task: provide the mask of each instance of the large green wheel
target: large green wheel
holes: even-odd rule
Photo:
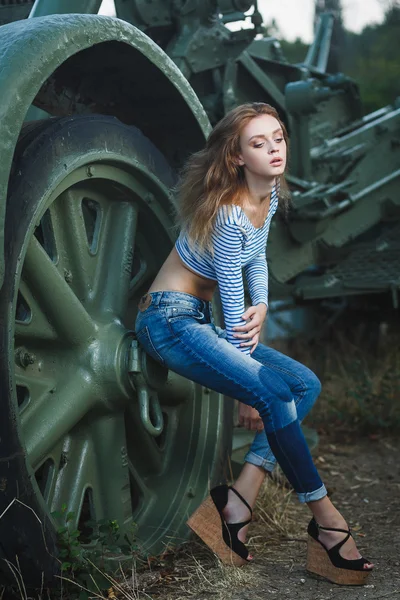
[[[124,529],[136,522],[138,537],[144,551],[156,553],[172,541],[179,542],[189,535],[184,521],[205,496],[209,485],[221,480],[230,451],[232,424],[232,403],[216,393],[163,369],[139,348],[133,330],[137,303],[170,251],[173,242],[171,186],[175,177],[163,156],[138,129],[124,125],[115,118],[97,115],[54,119],[25,127],[16,150],[9,188],[6,228],[6,275],[0,298],[0,385],[2,418],[0,424],[0,515],[0,555],[14,563],[16,555],[25,581],[41,583],[42,571],[48,581],[58,569],[55,523],[51,515],[64,504],[75,515],[70,527],[81,529],[86,519],[115,519]]]

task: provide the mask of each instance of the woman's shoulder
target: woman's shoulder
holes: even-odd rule
[[[218,227],[223,227],[226,225],[235,225],[243,229],[244,222],[243,217],[243,213],[240,206],[233,204],[226,204],[222,205],[218,208],[215,224]]]

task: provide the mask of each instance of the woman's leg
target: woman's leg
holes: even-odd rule
[[[288,384],[293,394],[296,406],[298,419],[302,421],[311,409],[320,393],[321,387],[320,381],[312,371],[300,363],[260,343],[252,355],[258,361],[275,369]],[[245,463],[239,476],[234,485],[253,509],[266,472],[271,472],[276,464],[276,459],[271,450],[264,430],[256,433],[254,441],[245,457]],[[319,524],[326,527],[347,528],[346,522],[331,502],[327,496],[308,504]],[[224,511],[224,515],[228,523],[240,522],[248,519],[249,515],[248,510],[233,492],[229,492],[227,505]],[[321,530],[318,537],[328,550],[344,538],[342,533]],[[352,537],[341,547],[341,555],[346,559],[357,559],[361,556]],[[238,538],[245,543],[247,535],[248,526],[241,528]],[[368,564],[365,568],[371,568],[372,564]]]
[[[145,317],[146,311],[142,315],[140,321],[141,329],[147,328],[148,350],[151,354],[156,349],[158,355],[166,366],[181,375],[221,393],[239,400],[256,408],[262,418],[270,446],[284,473],[296,491],[301,502],[319,499],[326,495],[326,490],[312,460],[310,452],[301,430],[292,393],[286,382],[271,367],[263,365],[253,358],[241,352],[225,339],[219,336],[214,325],[205,320],[202,324],[201,311],[197,313],[185,301],[181,308],[175,299],[180,296],[174,292],[154,293],[150,314],[152,318]],[[174,299],[172,306],[166,298]],[[154,312],[155,307],[159,307],[158,311]]]
[[[243,496],[253,509],[261,486],[265,478],[266,470],[250,463],[245,463],[239,476],[234,485],[235,489]],[[327,496],[319,500],[308,503],[308,506],[319,524],[325,527],[344,529],[348,527],[346,521],[335,507]],[[243,503],[233,492],[228,491],[228,501],[223,513],[227,523],[235,523],[247,521],[249,517],[249,511]],[[319,539],[328,550],[341,541],[344,537],[344,533],[320,530]],[[340,549],[340,553],[343,558],[348,560],[357,559],[361,557],[354,540],[351,536]],[[248,525],[239,530],[238,535],[239,540],[246,544]],[[364,568],[369,569],[373,567],[373,563],[367,563]],[[253,557],[249,556],[250,561]]]
[[[274,349],[268,347],[259,343],[256,349],[251,356],[260,363],[273,369],[276,373],[280,375],[290,388],[295,402],[298,418],[301,423],[305,416],[309,413],[321,391],[321,385],[319,380],[315,374],[306,366]],[[272,472],[276,464],[276,459],[271,450],[264,430],[256,433],[252,444],[244,459],[244,461],[254,465],[263,467],[267,472]]]
[[[245,463],[233,487],[245,498],[249,505],[253,508],[266,475],[266,472],[263,468],[250,463]],[[227,523],[235,523],[245,521],[249,519],[249,511],[240,499],[234,493],[229,490],[228,495],[228,503],[223,511],[224,517]],[[245,544],[249,525],[246,526],[239,530],[238,535],[239,540]]]
[[[280,352],[259,343],[252,356],[258,362],[275,370],[290,387],[295,402],[298,420],[301,422],[311,409],[320,393],[321,385],[316,375],[307,367]],[[270,447],[266,434],[264,430],[256,433],[252,445],[244,458],[245,464],[234,486],[246,499],[249,504],[253,508],[266,472],[272,472],[276,465],[276,459]],[[224,513],[229,523],[235,520],[245,519],[248,515],[248,511],[241,505],[234,493],[230,493],[228,503]],[[246,542],[248,525],[240,531],[240,540]]]
[[[244,354],[216,333],[215,326],[203,318],[197,299],[188,305],[187,299],[190,295],[184,294],[185,301],[180,308],[179,303],[182,293],[168,292],[157,292],[150,294],[153,298],[148,316],[142,313],[137,337],[148,352],[170,369],[193,381],[250,405],[257,409],[262,419],[271,449],[286,476],[294,488],[301,502],[306,502],[315,514],[321,513],[327,527],[335,519],[329,499],[325,499],[326,490],[313,463],[307,444],[301,431],[294,400],[289,386],[269,367],[261,364],[253,358]],[[316,505],[316,500],[325,500]]]

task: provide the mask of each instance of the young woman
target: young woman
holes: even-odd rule
[[[327,497],[326,489],[313,463],[300,423],[312,406],[321,390],[319,380],[308,368],[259,342],[260,333],[268,311],[268,272],[266,258],[266,243],[271,220],[286,189],[284,177],[288,140],[285,128],[274,108],[265,103],[248,103],[233,109],[213,129],[204,149],[190,157],[182,177],[179,190],[177,220],[182,232],[147,293],[141,298],[135,326],[138,340],[148,354],[164,365],[187,378],[240,401],[242,421],[258,426],[258,430],[242,471],[233,488],[223,484],[211,490],[210,495],[190,518],[188,524],[224,561],[239,565],[252,559],[244,543],[254,504],[266,471],[271,471],[277,461],[302,503],[306,503],[313,514],[309,527],[307,569],[337,583],[362,584],[374,566],[360,556],[345,520]],[[226,330],[216,326],[213,319],[211,302],[217,283],[221,299]],[[242,267],[246,276],[252,305],[245,311]]]

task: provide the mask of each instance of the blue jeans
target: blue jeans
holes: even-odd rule
[[[322,499],[327,493],[315,466],[300,426],[300,419],[304,417],[312,395],[316,397],[319,391],[319,382],[307,368],[260,343],[250,357],[227,341],[225,331],[215,325],[212,315],[212,303],[187,293],[172,291],[157,291],[146,295],[141,299],[135,325],[138,342],[151,357],[173,371],[195,382],[256,408],[264,424],[264,431],[257,436],[251,450],[258,459],[272,461],[274,456],[302,503]],[[308,390],[311,379],[314,387],[312,392]],[[259,451],[261,440],[263,450]]]
[[[298,420],[301,423],[313,406],[321,390],[321,385],[319,380],[315,374],[307,367],[278,351],[259,343],[252,356],[257,356],[256,360],[274,370],[287,384],[290,388],[295,402]],[[268,472],[273,472],[277,461],[269,445],[265,430],[260,431],[262,432],[257,432],[249,450],[244,458],[245,462],[261,467]]]

